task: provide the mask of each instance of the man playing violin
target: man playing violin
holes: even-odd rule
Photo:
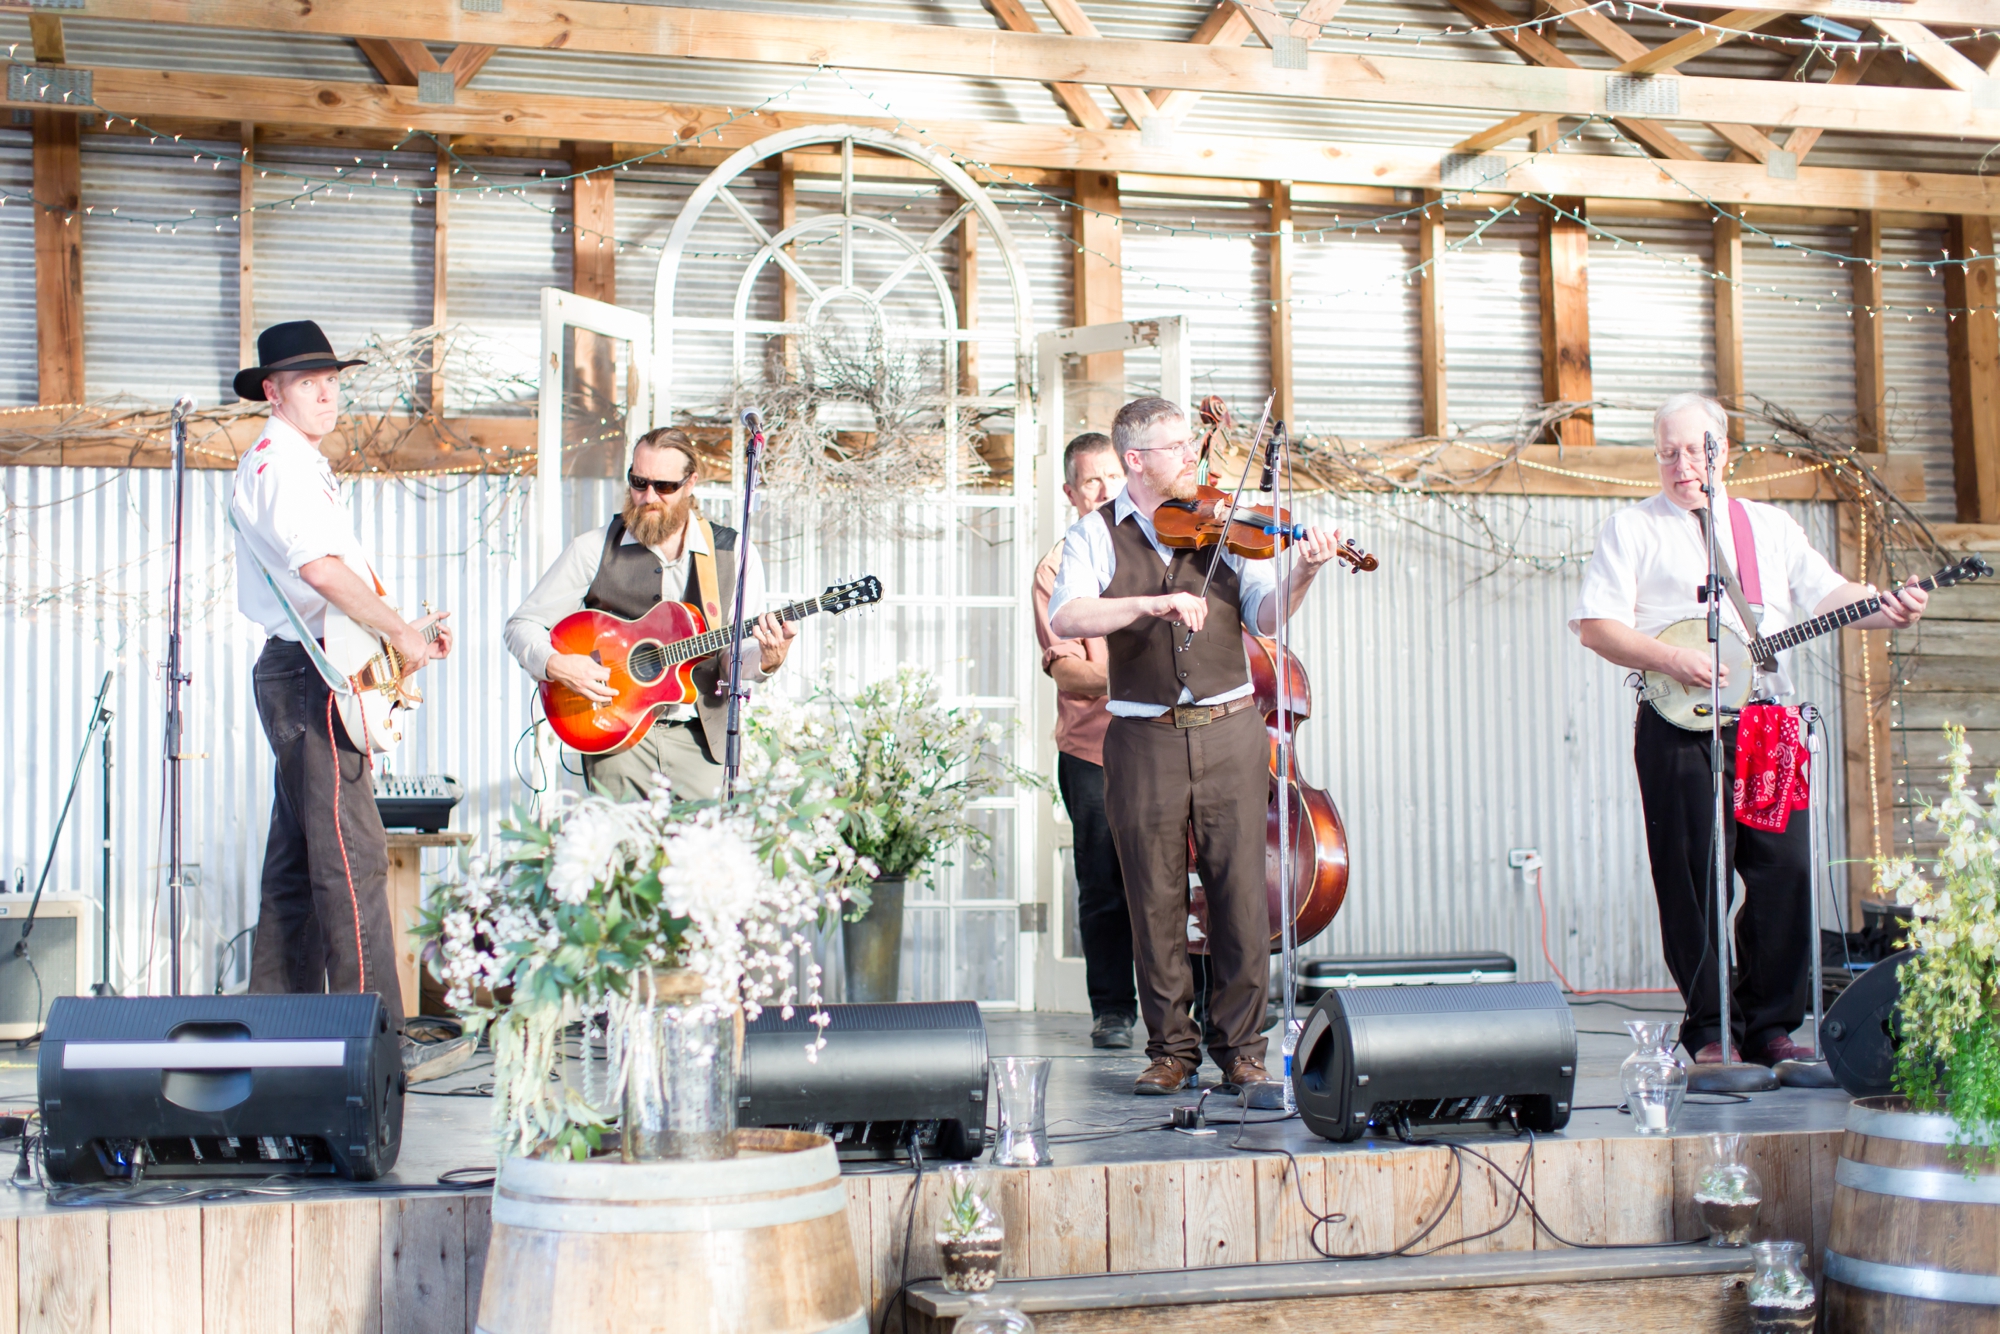
[[[1268,753],[1240,634],[1246,626],[1268,636],[1296,611],[1320,570],[1338,554],[1340,535],[1309,528],[1298,543],[1289,587],[1280,590],[1273,566],[1218,549],[1171,549],[1160,540],[1153,521],[1162,504],[1195,498],[1198,460],[1185,413],[1165,398],[1140,398],[1123,406],[1113,424],[1112,439],[1126,475],[1125,490],[1069,530],[1049,608],[1050,629],[1059,637],[1106,639],[1109,723],[1104,740],[1105,806],[1126,887],[1149,1065],[1134,1084],[1136,1095],[1165,1095],[1197,1085],[1202,1034],[1189,1014],[1195,991],[1187,948],[1189,839],[1207,897],[1211,994],[1209,1053],[1232,1086],[1268,1081],[1261,1024],[1268,981],[1269,923],[1265,878]]]
[[[608,525],[576,536],[506,623],[503,634],[508,649],[535,681],[554,680],[601,704],[613,700],[609,670],[592,655],[556,653],[549,632],[562,618],[583,608],[601,609],[626,619],[637,619],[663,600],[683,601],[701,608],[711,626],[733,608],[737,531],[708,521],[694,502],[700,467],[692,440],[678,428],[660,428],[642,437],[633,448],[623,509]],[[584,756],[583,773],[591,790],[620,801],[645,799],[656,774],[665,777],[676,796],[711,799],[720,793],[728,698],[728,650],[719,651],[694,669],[697,701],[666,709],[635,747],[616,753]],[[783,664],[798,628],[767,613],[754,623],[759,656],[744,662],[743,680],[763,680]],[[764,578],[757,550],[751,545],[745,564],[745,607],[754,609],[764,602]]]

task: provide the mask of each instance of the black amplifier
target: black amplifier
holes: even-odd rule
[[[51,1005],[39,1053],[38,1086],[48,1177],[67,1183],[279,1174],[373,1179],[392,1169],[400,1150],[404,1087],[399,1038],[379,995],[268,995],[130,998],[65,997]]]
[[[434,833],[443,831],[453,810],[463,797],[463,789],[454,777],[436,775],[381,775],[374,780],[376,804],[384,827],[390,829],[405,828]]]
[[[1317,1135],[1340,1142],[1375,1134],[1519,1126],[1539,1132],[1561,1129],[1570,1119],[1577,1058],[1577,1037],[1573,1017],[1561,990],[1552,982],[1375,987],[1329,990],[1318,1000],[1305,1023],[1294,1060],[1294,1091],[1302,1121]]]
[[[797,1008],[789,1020],[770,1007],[747,1025],[738,1087],[739,1123],[746,1126],[790,1126],[828,1135],[844,1160],[898,1158],[917,1143],[926,1157],[970,1160],[984,1148],[989,1057],[983,1020],[976,1002],[833,1004],[824,1006],[826,1046],[810,1057],[808,1051],[819,1031],[808,1008]]]

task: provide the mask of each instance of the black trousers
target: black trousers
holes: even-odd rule
[[[1713,802],[1709,733],[1680,729],[1643,704],[1637,714],[1634,753],[1667,965],[1687,1005],[1681,1040],[1691,1053],[1720,1038],[1712,852]],[[1781,834],[1751,829],[1728,817],[1726,831],[1731,867],[1745,885],[1745,901],[1735,924],[1736,971],[1731,993],[1731,1036],[1746,1060],[1761,1059],[1766,1042],[1794,1031],[1803,1020],[1809,998],[1810,858],[1808,812],[1796,811]],[[1725,774],[1734,781],[1734,729],[1724,731]]]
[[[1084,956],[1088,996],[1093,1016],[1118,1018],[1129,1024],[1136,1019],[1137,1012],[1131,920],[1115,845],[1105,811],[1104,768],[1074,755],[1058,752],[1058,784],[1073,830],[1073,861],[1078,887],[1078,922]]]
[[[258,713],[276,760],[276,787],[262,876],[260,912],[254,941],[250,990],[262,993],[376,992],[382,996],[398,1028],[404,1016],[386,888],[388,864],[386,835],[374,798],[369,760],[350,742],[337,716],[328,722],[329,689],[299,643],[275,638],[269,640],[254,669]]]

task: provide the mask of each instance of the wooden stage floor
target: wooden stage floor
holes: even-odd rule
[[[297,1331],[473,1330],[489,1225],[486,1193],[438,1193],[439,1172],[491,1164],[487,1099],[470,1095],[487,1076],[484,1059],[407,1102],[404,1149],[394,1174],[367,1193],[334,1188],[152,1206],[53,1207],[38,1187],[0,1192],[0,1331],[145,1331],[149,1334]],[[1449,1255],[1563,1249],[1521,1211],[1490,1237],[1459,1241],[1502,1224],[1515,1197],[1484,1164],[1446,1149],[1366,1140],[1343,1146],[1316,1139],[1295,1120],[1196,1137],[1161,1128],[1177,1099],[1130,1096],[1143,1053],[1093,1051],[1081,1016],[996,1014],[987,1017],[992,1054],[1053,1057],[1049,1112],[1055,1167],[991,1171],[1008,1233],[1006,1274],[1039,1277],[1316,1260],[1308,1211],[1345,1215],[1317,1232],[1319,1244],[1341,1256],[1394,1249],[1434,1222],[1426,1243]],[[1551,1230],[1574,1242],[1667,1242],[1699,1235],[1687,1201],[1708,1130],[1744,1131],[1767,1192],[1760,1232],[1823,1246],[1847,1097],[1838,1091],[1790,1090],[1687,1108],[1674,1138],[1635,1137],[1621,1112],[1617,1068],[1632,1047],[1619,1022],[1632,1011],[1579,1002],[1580,1062],[1575,1115],[1564,1132],[1527,1143],[1510,1136],[1451,1136],[1489,1156],[1527,1188]],[[871,1304],[878,1312],[904,1282],[938,1273],[933,1234],[944,1181],[927,1170],[913,1220],[909,1169],[855,1165],[847,1175],[850,1221]],[[34,1101],[33,1052],[0,1063],[0,1105],[23,1109]],[[1230,1116],[1234,1106],[1211,1096],[1208,1110]]]

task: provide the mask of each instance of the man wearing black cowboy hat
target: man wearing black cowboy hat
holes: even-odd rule
[[[237,532],[239,607],[268,637],[254,670],[257,709],[277,766],[250,980],[252,992],[377,992],[399,1026],[404,1015],[386,890],[387,842],[373,793],[369,758],[357,749],[331,711],[332,694],[303,639],[322,640],[329,606],[383,637],[413,670],[450,653],[451,637],[441,626],[433,643],[422,632],[438,615],[407,623],[380,595],[346,502],[319,446],[339,418],[339,373],[359,361],[339,359],[316,322],[298,321],[274,325],[258,336],[259,365],[239,372],[233,384],[242,400],[270,402],[270,418],[262,436],[237,464],[230,513]]]

